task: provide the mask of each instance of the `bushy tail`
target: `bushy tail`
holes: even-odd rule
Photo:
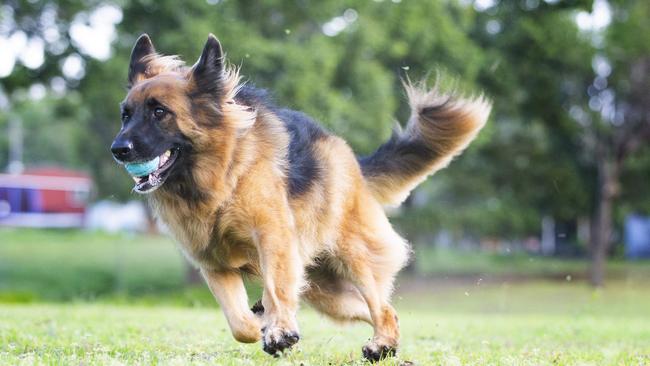
[[[411,109],[411,115],[405,129],[397,127],[388,141],[382,145],[372,154],[359,160],[363,174],[373,195],[384,205],[398,205],[406,199],[411,191],[428,176],[447,166],[454,157],[462,152],[475,137],[486,122],[491,110],[491,104],[483,96],[466,98],[452,93],[446,94],[440,93],[436,87],[427,91],[425,83],[412,84],[408,81],[404,83]]]

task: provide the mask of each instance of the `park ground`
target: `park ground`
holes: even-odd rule
[[[183,261],[170,241],[157,237],[121,236],[74,232],[0,231],[0,364],[14,365],[27,364],[110,364],[313,365],[362,365],[360,348],[371,335],[371,328],[364,324],[336,325],[303,305],[299,317],[302,338],[295,350],[277,360],[266,355],[259,345],[239,345],[231,337],[222,314],[203,286],[185,287]],[[382,363],[389,365],[650,365],[650,288],[646,263],[613,263],[610,267],[611,279],[605,288],[594,291],[580,279],[580,262],[531,258],[481,257],[467,253],[467,261],[475,270],[463,269],[460,264],[438,272],[412,275],[400,278],[394,301],[400,315],[402,342],[399,357]],[[429,264],[441,259],[449,267],[462,254],[442,253],[440,259],[430,258]],[[251,298],[259,297],[259,291],[253,288]],[[520,275],[519,266],[529,271]],[[508,266],[518,270],[507,272]]]

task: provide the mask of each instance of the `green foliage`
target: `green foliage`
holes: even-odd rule
[[[590,110],[588,88],[593,82],[592,58],[599,53],[612,61],[613,71],[609,81],[617,96],[629,101],[630,67],[636,59],[648,55],[647,2],[639,0],[612,0],[613,22],[598,46],[593,45],[594,34],[579,31],[574,19],[577,11],[590,11],[593,1],[499,1],[483,12],[461,1],[281,1],[195,1],[180,5],[175,0],[118,2],[123,14],[113,46],[113,57],[103,62],[85,57],[85,76],[81,81],[69,80],[70,93],[33,102],[20,96],[33,82],[49,83],[64,56],[80,52],[65,31],[78,11],[91,12],[100,2],[56,2],[58,24],[69,46],[59,55],[47,52],[45,66],[35,71],[19,66],[1,85],[12,101],[10,113],[0,112],[0,129],[4,129],[10,115],[21,116],[27,128],[26,159],[28,166],[48,161],[91,170],[98,187],[97,198],[129,199],[132,182],[112,160],[107,149],[119,128],[118,104],[124,96],[129,52],[138,34],[149,32],[159,52],[179,55],[190,64],[196,60],[210,31],[221,39],[230,62],[240,66],[247,81],[270,89],[279,104],[302,110],[319,120],[329,129],[345,138],[359,155],[370,153],[388,135],[395,120],[404,123],[409,113],[400,83],[402,77],[434,79],[439,70],[444,84],[453,79],[460,91],[483,92],[495,102],[491,119],[477,141],[452,165],[419,187],[420,203],[407,206],[398,219],[404,231],[415,236],[442,227],[480,237],[520,238],[538,234],[541,217],[548,215],[564,222],[593,215],[597,191],[597,174],[587,135],[571,111],[577,109],[596,117]],[[623,171],[620,217],[646,201],[631,176],[644,176],[650,167],[643,158],[635,158]],[[20,27],[37,35],[44,31],[25,19],[37,19],[52,2],[12,2]],[[327,36],[324,30],[334,19],[348,26]],[[6,164],[6,137],[0,133],[0,164]]]
[[[623,175],[621,178],[621,185],[626,188],[622,190],[622,196],[620,200],[622,204],[619,210],[619,215],[621,216],[626,213],[634,213],[646,215],[650,215],[650,185],[647,184],[650,173],[650,146],[646,146],[627,160]],[[619,217],[620,221],[624,217]]]
[[[647,17],[650,12],[650,5],[647,1],[639,0],[619,0],[612,2],[614,7],[613,20],[613,26],[609,28],[607,36],[609,37],[607,44],[610,57],[615,62],[628,62],[637,58],[646,57],[650,54],[650,24],[648,24]],[[624,72],[626,70],[616,68],[617,71]]]
[[[99,0],[86,0],[82,1],[74,0],[42,1],[10,0],[2,4],[3,9],[0,13],[0,21],[9,26],[0,31],[0,35],[7,38],[17,31],[22,31],[29,37],[33,37],[41,41],[48,38],[45,33],[55,31],[57,37],[44,48],[44,61],[42,65],[35,69],[26,68],[21,62],[17,62],[13,71],[8,77],[2,79],[0,90],[11,95],[15,91],[26,88],[35,82],[49,84],[53,77],[61,76],[61,64],[65,58],[73,54],[80,55],[81,51],[72,39],[69,32],[71,23],[77,16],[89,13],[105,1]],[[71,86],[75,85],[75,80],[69,80]]]
[[[28,166],[43,165],[56,165],[66,161],[66,166],[76,168],[88,168],[89,164],[81,159],[82,155],[77,153],[78,146],[86,136],[87,131],[80,126],[81,121],[88,118],[87,110],[82,106],[82,101],[78,93],[73,92],[64,97],[58,96],[48,96],[40,100],[32,100],[23,95],[14,99],[11,114],[0,115],[0,130],[6,131],[11,118],[19,117],[22,124],[25,149],[23,158],[29,162],[33,162]],[[5,133],[0,140],[0,166],[5,166],[8,162],[8,141]]]

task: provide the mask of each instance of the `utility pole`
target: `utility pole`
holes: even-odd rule
[[[24,169],[23,158],[23,131],[22,122],[19,117],[12,117],[9,122],[9,162],[7,168],[8,173],[13,174],[18,174],[22,173]]]

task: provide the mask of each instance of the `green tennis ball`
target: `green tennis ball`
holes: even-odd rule
[[[128,163],[124,165],[129,174],[135,177],[140,177],[149,175],[157,169],[159,164],[159,157],[158,157],[146,162],[132,163]]]

